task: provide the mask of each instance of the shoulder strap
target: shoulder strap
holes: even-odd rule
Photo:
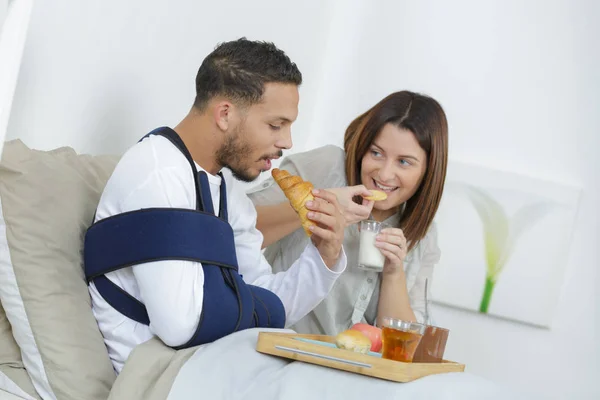
[[[204,199],[211,199],[211,201],[205,203],[205,207],[203,211],[215,215],[214,210],[212,202],[212,197],[210,191],[210,185],[208,181],[208,177],[206,171],[198,171],[197,176],[200,183],[200,190]],[[221,179],[220,192],[219,217],[228,223],[227,202],[226,185],[224,177],[222,173],[219,173]]]
[[[212,205],[212,197],[210,193],[210,187],[206,172],[202,171],[197,171],[195,163],[189,151],[181,138],[172,128],[166,127],[161,127],[153,130],[140,139],[140,141],[151,135],[158,135],[167,138],[176,147],[177,147],[186,158],[191,167],[194,179],[196,198],[196,210],[214,214],[214,209]],[[228,219],[226,193],[226,186],[223,174],[219,172],[222,181],[220,189],[220,198],[219,217],[227,222]]]
[[[170,127],[159,127],[150,132],[140,139],[140,142],[151,135],[158,135],[167,138],[173,145],[179,149],[181,153],[185,156],[189,163],[193,173],[195,186],[196,198],[196,210],[205,210],[202,194],[197,176],[197,170],[194,161],[192,157],[180,136]]]

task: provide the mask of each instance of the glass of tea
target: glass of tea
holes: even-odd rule
[[[416,350],[425,331],[426,325],[414,322],[401,320],[388,317],[384,317],[382,322],[382,340],[383,344],[382,353],[382,358],[402,362],[412,362]]]

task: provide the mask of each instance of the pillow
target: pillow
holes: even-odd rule
[[[91,222],[102,191],[118,160],[116,156],[101,156],[77,155],[73,149],[65,147],[45,152],[30,149],[18,140],[5,143],[0,169],[0,283],[0,297],[13,330],[13,335],[21,350],[24,365],[38,393],[43,399],[78,400],[107,399],[116,376],[109,358],[108,353],[91,308],[91,302],[82,267],[82,248],[85,231]]]
[[[0,301],[0,389],[15,395],[29,400],[40,398],[34,388],[30,378],[23,365],[19,348],[13,336],[11,327]]]

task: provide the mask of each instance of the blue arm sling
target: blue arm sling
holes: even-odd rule
[[[155,261],[172,260],[184,260],[202,263],[204,278],[204,290],[203,306],[198,326],[192,338],[187,343],[174,348],[179,349],[211,342],[236,331],[256,327],[283,328],[285,324],[285,309],[279,297],[269,290],[245,283],[238,271],[233,230],[227,221],[227,205],[225,181],[222,176],[220,209],[218,218],[214,213],[208,180],[205,171],[197,172],[192,158],[180,137],[172,129],[164,127],[148,133],[166,137],[179,149],[188,160],[195,176],[196,209],[150,208],[118,214],[96,222],[87,230],[84,243],[84,268],[87,281],[94,282],[99,293],[113,308],[129,318],[145,325],[150,325],[150,319],[144,305],[108,279],[105,274],[123,268]]]

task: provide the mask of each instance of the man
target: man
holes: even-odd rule
[[[325,191],[316,191],[312,219],[317,223],[312,232],[312,241],[288,272],[274,274],[261,252],[262,236],[255,226],[255,207],[232,176],[249,182],[271,168],[271,162],[292,146],[291,125],[297,117],[301,73],[283,52],[270,43],[256,42],[242,39],[219,45],[203,62],[196,77],[196,97],[190,112],[174,129],[162,128],[153,131],[125,153],[108,182],[99,202],[94,224],[86,235],[85,252],[86,271],[95,315],[115,369],[119,374],[132,348],[156,335],[168,346],[180,348],[209,342],[232,332],[252,327],[288,327],[307,314],[326,296],[347,265],[342,247],[344,222],[334,195]]]

